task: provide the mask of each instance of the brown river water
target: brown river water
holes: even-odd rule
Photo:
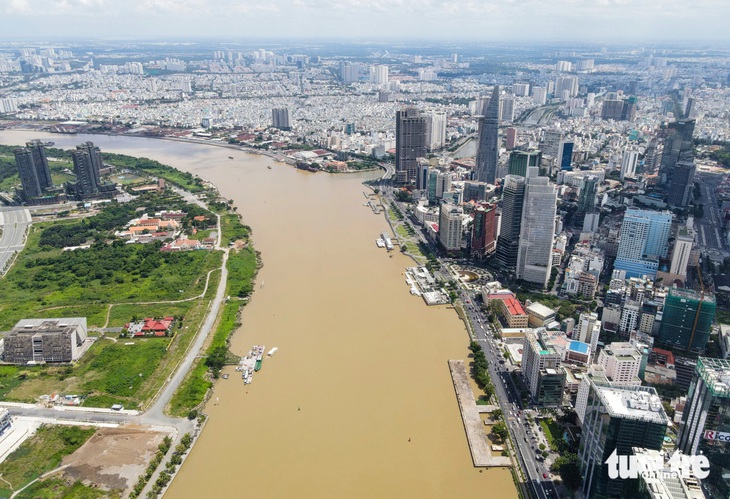
[[[68,136],[17,131],[1,131],[0,144],[21,144],[34,137],[52,140],[65,149],[90,139],[105,151],[147,157],[199,175],[217,185],[222,195],[233,200],[245,223],[252,227],[255,247],[262,253],[263,264],[251,302],[243,310],[243,326],[233,334],[231,350],[242,355],[256,343],[279,348],[247,387],[231,367],[230,379],[218,381],[205,411],[209,416],[208,424],[165,496],[170,498],[247,497],[452,497],[509,498],[517,495],[508,469],[479,470],[473,467],[446,360],[467,358],[468,335],[453,309],[426,306],[421,298],[410,294],[403,272],[413,261],[398,253],[390,254],[374,245],[379,234],[388,228],[386,220],[365,206],[362,181],[381,172],[333,175],[303,172],[265,157],[219,147],[153,139],[98,136]]]

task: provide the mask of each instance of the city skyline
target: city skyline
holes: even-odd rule
[[[121,39],[159,39],[169,37],[189,38],[346,39],[383,40],[422,39],[425,31],[431,40],[512,40],[549,42],[562,41],[725,41],[730,37],[723,28],[723,21],[730,16],[730,5],[716,0],[703,0],[689,4],[675,0],[662,2],[629,0],[592,2],[569,0],[559,0],[547,4],[530,0],[495,2],[434,0],[423,2],[404,0],[393,2],[350,0],[339,2],[324,0],[280,0],[264,4],[249,2],[189,0],[135,0],[121,4],[105,0],[6,0],[0,4],[2,39],[84,38]],[[405,26],[401,21],[403,16],[415,21]],[[133,21],[134,31],[128,29]]]

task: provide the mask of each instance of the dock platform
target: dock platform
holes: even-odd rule
[[[491,447],[484,430],[484,426],[469,383],[467,371],[463,360],[449,360],[448,362],[465,430],[473,461],[474,467],[511,467],[511,461],[509,457],[492,455]]]

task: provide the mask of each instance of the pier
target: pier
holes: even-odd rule
[[[448,362],[469,446],[472,456],[474,467],[508,467],[512,464],[509,457],[492,455],[491,447],[484,430],[484,425],[480,416],[480,411],[476,403],[470,386],[464,360],[449,360]]]

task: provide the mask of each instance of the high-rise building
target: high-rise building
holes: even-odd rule
[[[514,110],[515,102],[514,97],[510,96],[506,96],[501,99],[500,106],[500,120],[504,122],[512,122],[514,119]]]
[[[466,202],[472,201],[479,202],[487,201],[488,196],[492,192],[490,184],[487,184],[483,182],[473,181],[465,181],[463,191],[463,201]]]
[[[455,253],[460,251],[463,231],[463,211],[461,207],[445,202],[440,205],[440,211],[438,233],[439,241],[444,250],[448,253]]]
[[[569,97],[574,97],[578,95],[579,86],[578,81],[578,77],[574,76],[561,76],[556,78],[554,90],[553,94],[556,96],[561,96],[563,92],[567,90]]]
[[[607,99],[603,101],[601,116],[603,120],[628,121],[632,121],[635,119],[637,102],[636,97],[633,96],[626,100],[620,99]]]
[[[444,146],[446,139],[446,132],[447,120],[445,112],[433,112],[427,116],[426,127],[426,133],[428,150],[433,151]]]
[[[537,333],[532,330],[526,330],[523,346],[522,370],[525,382],[535,403],[544,406],[557,406],[562,405],[563,394],[565,383],[565,373],[561,367],[561,353],[556,350],[554,346],[547,343],[543,337],[545,329],[539,329]]]
[[[679,120],[668,125],[666,129],[660,130],[664,136],[664,146],[661,160],[660,173],[668,178],[671,177],[674,166],[681,158],[691,159],[692,155],[693,147],[692,143],[695,125],[695,120]]]
[[[429,161],[425,158],[418,158],[417,162],[418,164],[417,168],[416,185],[416,190],[427,190],[429,181]]]
[[[693,229],[683,226],[678,229],[671,260],[670,273],[675,275],[686,276],[690,256],[694,243],[695,233]]]
[[[359,77],[359,67],[351,62],[341,61],[339,67],[339,73],[341,81],[345,84],[350,84],[358,81]]]
[[[395,160],[396,182],[402,185],[413,183],[416,179],[417,169],[417,159],[427,157],[427,143],[426,126],[427,118],[416,108],[407,108],[396,112],[396,156]]]
[[[596,363],[604,368],[607,376],[612,382],[620,384],[640,384],[639,374],[642,362],[642,354],[632,343],[626,342],[614,342],[607,345],[599,354]]]
[[[41,189],[45,189],[53,187],[53,183],[44,145],[42,141],[38,140],[34,140],[26,143],[26,147],[31,151],[36,172]]]
[[[508,269],[516,269],[517,262],[525,188],[525,178],[521,176],[511,175],[507,175],[504,180],[502,207],[502,211],[499,236],[497,243],[497,252],[496,257],[498,262],[504,267]]]
[[[687,455],[705,455],[710,462],[709,476],[701,482],[711,498],[730,498],[730,360],[700,357],[697,361],[696,368],[689,390],[679,429],[677,448]]]
[[[523,206],[516,272],[516,277],[530,283],[538,284],[543,287],[547,286],[550,277],[552,266],[552,255],[557,199],[555,185],[550,183],[548,177],[528,177],[526,181]]]
[[[558,161],[558,168],[561,170],[572,170],[572,158],[574,146],[574,141],[561,141],[559,144],[557,157]]]
[[[543,139],[541,149],[545,155],[549,156],[553,158],[557,158],[560,144],[563,139],[563,133],[559,130],[546,130]]]
[[[484,111],[484,115],[479,120],[478,147],[476,161],[476,180],[489,183],[494,184],[496,180],[497,165],[499,156],[498,134],[500,102],[500,92],[499,85],[495,85],[494,89],[489,103]]]
[[[506,131],[505,138],[505,146],[507,150],[513,150],[516,144],[517,134],[516,129],[512,127],[508,127]]]
[[[510,153],[508,168],[508,175],[518,175],[523,177],[527,176],[528,167],[540,167],[542,158],[542,154],[540,150],[520,151],[515,150]]]
[[[76,150],[72,152],[75,173],[77,178],[76,185],[76,194],[82,197],[99,193],[101,184],[99,172],[103,165],[100,149],[91,142],[87,142],[78,146]]]
[[[512,91],[515,96],[528,96],[530,92],[530,83],[513,83],[512,87]]]
[[[591,380],[583,423],[578,456],[581,475],[583,482],[582,492],[585,499],[629,497],[631,488],[637,486],[636,481],[617,478],[612,480],[609,475],[609,468],[606,464],[614,456],[629,456],[633,454],[633,446],[657,450],[662,448],[669,420],[654,388],[637,385],[626,385],[618,386],[598,380]]]
[[[533,87],[532,91],[533,99],[533,104],[540,106],[545,105],[547,99],[547,95],[548,91],[545,87]]]
[[[584,214],[592,210],[595,206],[597,192],[599,181],[599,177],[595,175],[585,175],[581,181],[578,199],[578,207],[577,212]]]
[[[573,331],[572,338],[584,343],[590,345],[591,349],[590,354],[594,355],[596,351],[601,329],[601,324],[596,313],[594,311],[589,313],[581,313],[577,324]]]
[[[657,271],[659,258],[666,258],[668,251],[668,242],[672,218],[672,212],[659,212],[632,208],[628,208],[624,216],[614,269],[626,271],[626,278],[637,277],[644,275],[655,276]]]
[[[623,181],[626,177],[633,178],[635,177],[637,164],[638,164],[639,152],[635,150],[624,150],[622,157],[622,161],[620,173],[620,180]]]
[[[668,197],[667,201],[670,205],[683,207],[687,206],[691,198],[696,168],[693,160],[680,160],[675,163],[671,176],[670,186],[668,190]]]
[[[474,212],[474,218],[472,227],[471,250],[472,255],[478,258],[482,258],[491,254],[496,250],[495,229],[495,224],[496,206],[484,203],[477,206]]]
[[[27,148],[18,148],[14,150],[16,165],[18,169],[22,187],[22,198],[27,201],[27,200],[40,197],[42,193],[37,171],[34,163],[32,151]]]
[[[715,298],[712,293],[699,293],[691,289],[671,288],[665,300],[661,324],[659,330],[658,343],[675,348],[701,353],[705,350],[710,334],[716,308]]]
[[[389,78],[389,71],[388,66],[384,65],[376,65],[371,67],[371,73],[370,77],[371,83],[382,85],[387,85]]]
[[[290,116],[290,112],[288,108],[272,108],[272,127],[277,128],[283,130],[291,130]]]

